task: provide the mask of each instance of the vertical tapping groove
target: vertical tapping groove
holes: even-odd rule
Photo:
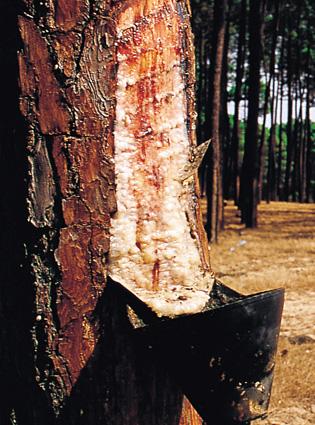
[[[191,146],[194,142],[191,132],[191,106],[188,98],[193,93],[189,93],[188,48],[184,33],[183,9],[175,1],[169,0],[158,8],[154,1],[146,1],[123,10],[117,20],[117,55],[118,63],[116,96],[115,155],[116,191],[118,210],[111,222],[111,232],[109,268],[112,277],[143,297],[159,315],[170,315],[201,311],[207,300],[209,280],[204,265],[204,255],[201,248],[201,232],[196,231],[197,200],[193,182],[185,184],[180,179],[180,172],[191,159]]]

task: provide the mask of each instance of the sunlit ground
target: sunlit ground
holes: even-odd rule
[[[286,290],[286,297],[271,404],[269,420],[256,422],[262,425],[311,425],[315,424],[315,259],[315,204],[302,204],[275,202],[268,205],[264,201],[259,208],[259,227],[255,229],[246,229],[240,223],[236,208],[229,202],[225,209],[225,231],[221,233],[219,244],[211,246],[211,256],[212,268],[220,280],[243,293],[249,293],[283,286]]]

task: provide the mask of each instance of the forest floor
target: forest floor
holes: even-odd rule
[[[259,425],[315,425],[315,251],[315,204],[306,204],[275,202],[268,204],[264,202],[259,206],[259,227],[255,229],[246,229],[240,223],[236,208],[229,202],[225,208],[225,231],[221,233],[219,244],[211,246],[211,257],[212,267],[218,278],[223,282],[245,294],[284,286],[286,291],[285,302],[277,356],[275,376],[268,419],[255,421]]]

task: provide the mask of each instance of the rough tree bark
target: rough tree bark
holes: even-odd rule
[[[89,424],[136,425],[198,425],[203,422],[165,370],[151,358],[145,358],[132,341],[125,302],[107,280],[107,268],[111,218],[116,209],[114,162],[114,133],[116,100],[117,44],[134,45],[144,52],[147,41],[141,38],[143,34],[151,34],[153,41],[159,25],[169,25],[178,39],[187,100],[187,127],[190,141],[194,144],[193,125],[193,69],[192,46],[187,5],[184,0],[111,1],[107,0],[49,0],[42,2],[31,0],[16,2],[6,0],[1,3],[1,57],[6,65],[4,72],[7,103],[1,122],[2,149],[1,164],[1,204],[2,226],[1,255],[8,260],[1,263],[1,371],[0,424],[35,425]],[[121,34],[116,34],[119,21]]]

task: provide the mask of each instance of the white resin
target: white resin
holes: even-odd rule
[[[201,257],[196,241],[192,236],[186,212],[189,208],[190,194],[178,179],[180,171],[189,160],[189,151],[190,147],[185,119],[187,109],[182,72],[179,56],[168,63],[156,63],[156,68],[161,71],[157,79],[149,69],[143,79],[151,91],[140,102],[136,96],[141,70],[141,60],[130,67],[127,60],[129,55],[118,53],[117,89],[116,93],[115,160],[117,211],[111,222],[111,232],[109,262],[109,272],[112,278],[125,286],[143,300],[159,315],[173,316],[201,311],[208,299],[208,292]],[[136,136],[134,132],[135,122],[140,119],[146,119],[145,133]],[[139,153],[142,140],[145,145],[145,153]],[[158,84],[151,88],[152,79],[158,80]],[[170,52],[173,47],[165,45],[164,50]]]

